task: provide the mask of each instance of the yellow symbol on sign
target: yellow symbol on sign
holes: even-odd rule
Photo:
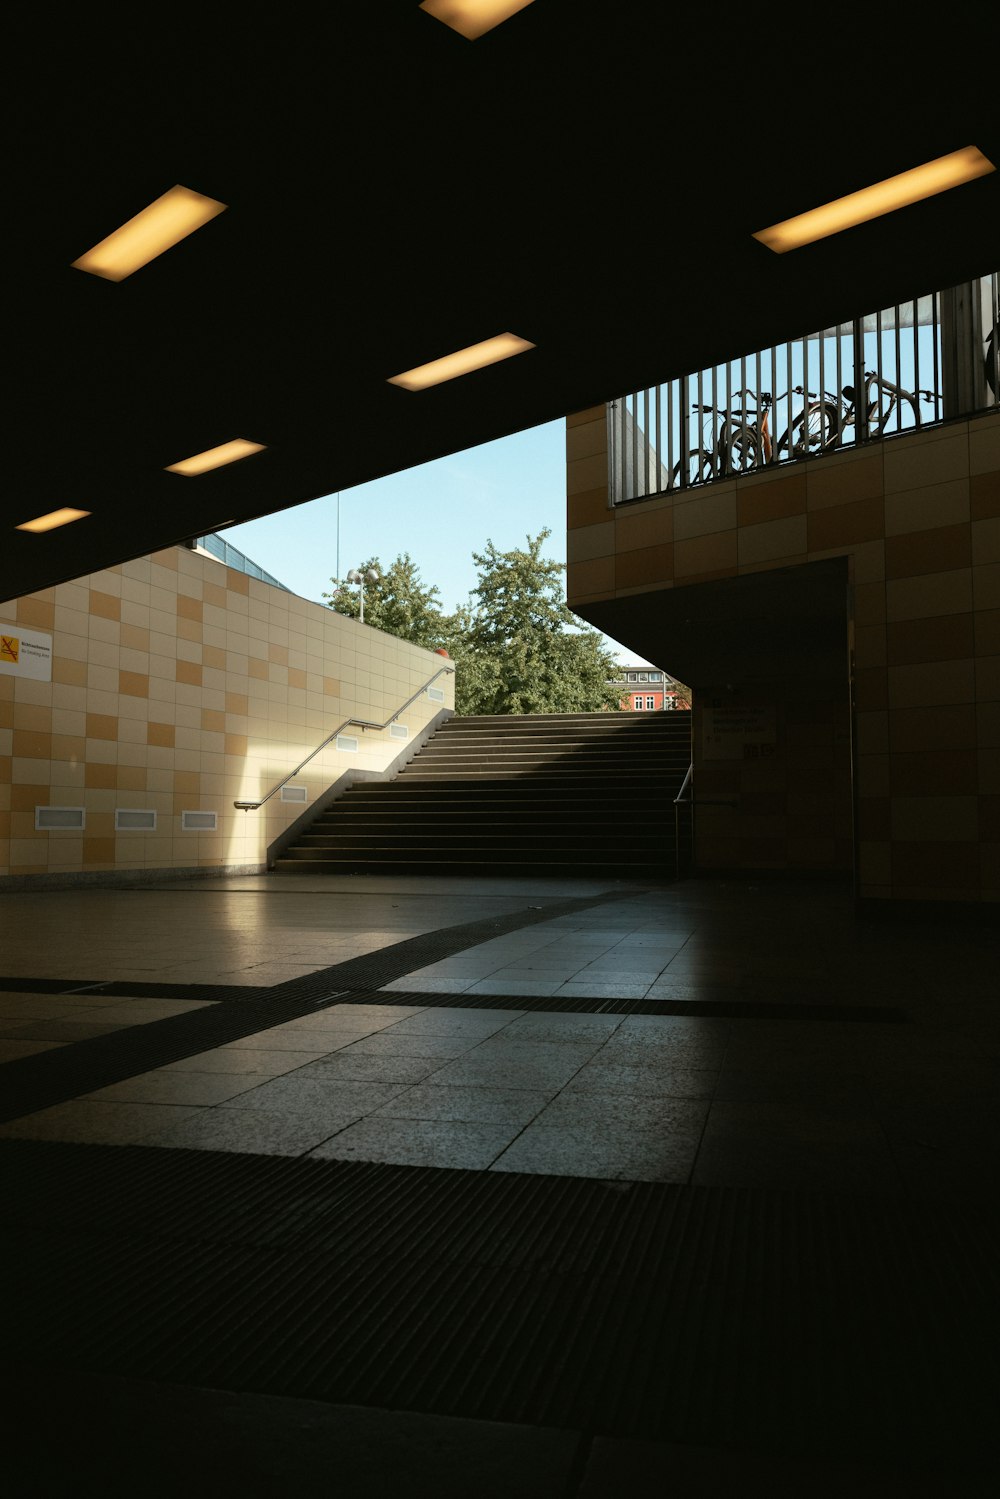
[[[0,635],[0,660],[7,661],[16,664],[19,658],[19,637]]]

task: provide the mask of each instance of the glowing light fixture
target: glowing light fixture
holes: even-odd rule
[[[754,238],[779,254],[842,231],[993,172],[996,168],[975,146],[969,146],[753,234]]]
[[[224,211],[227,205],[177,184],[73,263],[74,267],[111,281],[120,282]]]
[[[420,8],[469,39],[475,39],[492,29],[529,4],[533,0],[422,0]]]
[[[393,377],[387,382],[412,391],[420,390],[466,374],[534,348],[535,345],[510,333],[504,333]]]
[[[265,445],[242,439],[236,439],[167,466],[167,471],[187,476],[195,476],[242,459],[264,450]]]
[[[52,512],[39,516],[16,527],[16,529],[33,533],[43,533],[60,527],[90,515],[88,511],[67,507],[63,507]]]

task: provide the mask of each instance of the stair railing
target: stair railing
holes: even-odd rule
[[[363,730],[383,730],[388,727],[441,676],[454,673],[454,665],[441,668],[407,699],[391,716],[381,723],[351,717],[344,720],[322,743],[257,801],[234,801],[234,808],[246,811],[258,809],[273,796],[342,733],[347,727],[357,727]]]
[[[738,801],[721,798],[695,798],[693,784],[694,761],[688,768],[680,789],[674,800],[675,828],[675,877],[680,879],[680,806],[690,806],[690,849],[693,862],[695,842],[695,805],[710,805],[725,806],[735,809],[738,805]]]

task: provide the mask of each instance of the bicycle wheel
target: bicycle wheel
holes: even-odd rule
[[[877,377],[869,377],[866,387],[867,414],[867,436],[871,440],[918,424],[917,398],[907,391],[892,389],[879,384]]]
[[[837,446],[840,436],[838,428],[838,408],[833,401],[814,402],[795,417],[790,427],[778,441],[778,458],[798,458],[815,455]]]
[[[705,449],[690,452],[686,468],[681,461],[676,464],[672,472],[670,488],[686,487],[706,482],[716,476],[718,465],[715,454]]]
[[[735,474],[747,473],[755,469],[760,461],[760,446],[759,435],[755,424],[749,424],[745,427],[734,425],[728,433],[728,451],[727,472]]]

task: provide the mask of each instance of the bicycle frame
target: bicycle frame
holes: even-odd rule
[[[733,394],[741,404],[724,408],[695,402],[691,410],[707,416],[699,446],[690,452],[688,471],[682,477],[680,461],[674,467],[672,488],[683,478],[690,484],[746,473],[773,462],[818,455],[842,446],[846,430],[855,427],[857,443],[883,435],[892,416],[907,404],[919,426],[918,400],[933,402],[934,392],[919,390],[912,393],[871,371],[864,371],[864,415],[859,425],[855,387],[846,384],[840,394],[825,390],[821,395],[797,385],[775,398],[771,392],[740,389]],[[769,429],[770,413],[792,394],[805,397],[805,404],[775,442]],[[715,429],[712,419],[716,415],[722,418]],[[689,466],[694,463],[694,478]]]

